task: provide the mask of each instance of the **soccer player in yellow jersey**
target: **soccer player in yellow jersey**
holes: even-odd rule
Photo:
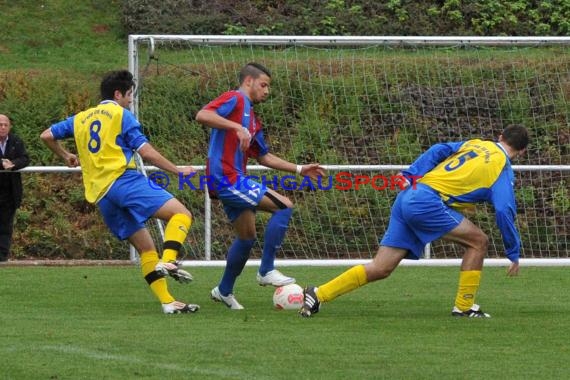
[[[299,312],[302,317],[309,317],[318,312],[322,302],[328,302],[370,282],[387,278],[404,258],[419,259],[426,244],[440,238],[455,242],[465,247],[460,271],[459,284],[451,315],[459,317],[491,317],[474,302],[479,287],[484,258],[487,252],[488,236],[456,209],[473,207],[473,203],[488,202],[494,206],[497,225],[502,235],[507,257],[511,262],[506,274],[516,276],[519,270],[520,238],[515,224],[516,208],[514,189],[514,176],[510,161],[524,153],[528,144],[528,132],[523,126],[515,125],[506,128],[500,136],[498,142],[486,141],[477,139],[459,142],[436,144],[423,154],[406,170],[401,173],[405,176],[421,176],[415,189],[411,185],[399,193],[392,207],[389,224],[376,255],[371,263],[355,266],[328,282],[318,287],[306,287],[303,307]]]
[[[151,185],[143,174],[136,170],[134,155],[137,151],[142,158],[163,170],[176,174],[188,175],[195,171],[191,166],[178,167],[159,153],[148,141],[135,117],[128,109],[133,100],[134,83],[132,74],[125,70],[109,72],[103,79],[100,86],[102,103],[59,122],[42,132],[41,138],[48,147],[71,167],[81,166],[86,200],[97,205],[109,229],[121,240],[127,239],[139,252],[143,276],[162,305],[163,312],[168,314],[197,312],[199,306],[178,301],[169,293],[165,277],[169,275],[179,282],[190,282],[193,276],[176,265],[177,254],[191,226],[191,213],[184,205],[165,190]],[[152,216],[166,221],[164,248],[160,259],[154,243],[144,223]],[[57,140],[74,137],[78,154],[69,153]]]

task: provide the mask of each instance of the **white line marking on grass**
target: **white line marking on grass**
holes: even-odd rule
[[[115,354],[91,350],[75,346],[51,345],[37,347],[41,350],[48,351],[54,351],[65,354],[87,357],[86,358],[104,361],[111,361],[134,364],[149,365],[148,360],[142,360],[137,357],[131,355]],[[235,371],[218,370],[196,367],[185,367],[170,363],[159,363],[153,361],[152,366],[154,368],[162,369],[172,371],[196,374],[218,376],[230,378],[244,378],[248,377],[247,374],[243,374]]]

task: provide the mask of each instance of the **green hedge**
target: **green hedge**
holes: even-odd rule
[[[123,23],[128,34],[221,34],[292,35],[414,35],[419,36],[442,35],[471,35],[494,36],[500,35],[527,36],[543,35],[556,36],[570,35],[570,0],[539,1],[521,0],[507,2],[498,0],[459,1],[455,0],[417,2],[396,0],[384,1],[356,1],[334,0],[320,1],[286,0],[245,0],[238,2],[230,2],[222,0],[197,0],[193,1],[171,0],[156,1],[148,0],[124,0],[122,11]]]
[[[16,216],[13,250],[13,258],[49,258],[126,259],[125,254],[128,250],[124,243],[116,241],[106,229],[95,207],[84,201],[82,180],[79,174],[53,174],[27,173],[23,175],[24,189],[24,201]],[[13,130],[24,140],[31,159],[31,166],[52,165],[64,165],[44,145],[39,138],[40,133],[51,124],[98,102],[97,87],[93,84],[99,82],[100,78],[56,71],[28,71],[5,71],[0,81],[0,110],[8,110],[13,123]],[[72,141],[66,143],[69,148],[73,149]]]
[[[375,79],[347,67],[335,73],[334,79],[321,78],[329,91],[312,91],[311,82],[298,79],[299,72],[289,72],[274,64],[274,88],[289,88],[288,92],[273,91],[271,100],[258,108],[275,153],[297,162],[318,161],[330,163],[375,164],[409,164],[417,154],[435,142],[476,136],[493,137],[508,123],[521,122],[529,126],[534,136],[529,154],[520,164],[569,164],[570,152],[566,94],[548,64],[556,64],[557,49],[529,55],[519,70],[509,69],[509,78],[501,78],[503,61],[495,58],[487,70],[469,67],[468,53],[454,61],[448,59],[439,62],[446,68],[439,68],[437,61],[411,83],[392,84],[415,73],[419,58],[408,60],[392,57],[399,65],[386,65]],[[125,258],[127,248],[107,232],[96,209],[83,200],[83,190],[79,175],[57,174],[25,174],[25,202],[16,219],[15,257]],[[197,66],[192,70],[204,73],[209,71],[207,84],[202,77],[188,76],[187,71],[151,70],[144,79],[140,107],[143,126],[152,143],[177,163],[204,164],[209,133],[194,121],[195,112],[227,87],[226,73]],[[287,193],[299,205],[286,247],[288,256],[326,252],[334,256],[347,254],[334,250],[348,242],[349,252],[358,252],[375,244],[376,236],[385,228],[391,196],[383,192],[362,191],[357,194],[348,192]],[[62,165],[41,143],[38,137],[41,131],[52,123],[97,103],[96,86],[98,79],[69,75],[63,79],[60,72],[35,73],[14,71],[4,74],[0,86],[0,109],[9,109],[15,123],[14,130],[26,140],[34,165]],[[526,252],[546,255],[545,243],[551,255],[564,255],[564,246],[570,224],[567,183],[559,173],[549,172],[541,175],[520,174],[519,209],[528,222],[520,225]],[[193,232],[199,253],[203,222],[203,193],[174,191],[195,214]],[[232,231],[220,207],[214,207],[214,257],[222,258]],[[343,82],[358,85],[356,77],[377,81],[376,91],[369,91],[366,96],[348,91]],[[304,69],[323,73],[318,60],[312,60]],[[493,221],[483,211],[475,219],[492,225]],[[332,232],[328,235],[317,235],[332,221]],[[552,63],[544,64],[544,54],[552,54]],[[317,239],[307,246],[306,238],[316,233]],[[438,73],[445,86],[433,82]],[[453,80],[445,78],[444,73],[454,72]],[[225,67],[233,72],[233,62],[226,62]],[[495,240],[500,241],[495,230],[490,230]],[[541,78],[539,84],[527,78]],[[259,217],[260,229],[264,219]]]

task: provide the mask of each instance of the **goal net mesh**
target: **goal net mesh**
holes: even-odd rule
[[[433,143],[474,138],[496,139],[504,127],[520,122],[531,130],[532,138],[526,156],[514,163],[522,166],[515,170],[518,211],[517,224],[522,238],[522,258],[569,257],[570,203],[570,73],[569,46],[481,46],[471,45],[443,46],[404,44],[347,45],[314,46],[299,43],[255,45],[245,40],[223,45],[157,38],[151,42],[142,39],[136,49],[138,63],[137,114],[152,143],[178,165],[205,165],[209,131],[194,120],[197,111],[223,92],[238,87],[238,71],[247,62],[259,62],[272,71],[271,95],[264,104],[255,105],[272,152],[295,163],[318,162],[325,165],[353,165],[342,170],[345,174],[389,177],[399,172],[397,166],[407,166]],[[281,180],[286,173],[254,171],[249,174],[279,179],[277,190],[294,201],[295,211],[279,257],[301,259],[365,259],[373,256],[387,224],[396,191],[389,188],[380,190],[369,184],[355,188],[355,184],[337,181],[340,170],[332,169],[315,190],[293,183],[285,189]],[[183,201],[193,213],[194,221],[185,251],[186,259],[204,259],[205,233],[204,192],[194,178],[195,190],[172,176],[168,189]],[[211,211],[211,259],[223,259],[234,234],[219,202],[213,200]],[[496,227],[492,207],[481,205],[470,218],[490,236],[489,257],[504,257],[503,243]],[[431,247],[432,258],[461,258],[462,247],[436,240]],[[264,227],[270,215],[257,213],[258,243],[251,256],[260,257]]]

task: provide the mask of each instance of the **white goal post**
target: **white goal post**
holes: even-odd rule
[[[129,67],[137,83],[133,111],[160,150],[165,148],[179,165],[191,164],[203,168],[207,152],[207,132],[192,119],[196,111],[219,94],[237,85],[237,71],[245,63],[257,60],[273,71],[272,96],[258,108],[273,151],[294,162],[320,161],[334,175],[340,172],[392,175],[405,167],[428,146],[434,143],[478,137],[492,138],[509,123],[525,123],[533,134],[527,160],[514,167],[517,178],[518,225],[523,243],[521,265],[570,265],[570,190],[570,146],[567,140],[570,122],[570,63],[564,57],[570,53],[570,37],[402,37],[130,35],[128,50]],[[296,204],[295,215],[278,261],[279,265],[350,265],[371,260],[377,248],[377,238],[383,234],[393,194],[368,187],[358,191],[285,192]],[[189,244],[194,257],[186,257],[185,265],[224,265],[223,255],[233,235],[217,202],[212,203],[206,191],[192,192],[179,188],[172,191],[194,205],[190,208],[195,217]],[[461,248],[439,241],[426,249],[426,259],[417,262],[405,261],[404,265],[455,265],[461,258]],[[506,265],[492,211],[483,206],[474,219],[491,237],[488,265]],[[260,166],[250,166],[251,174],[278,175]],[[255,255],[247,264],[256,265]]]

